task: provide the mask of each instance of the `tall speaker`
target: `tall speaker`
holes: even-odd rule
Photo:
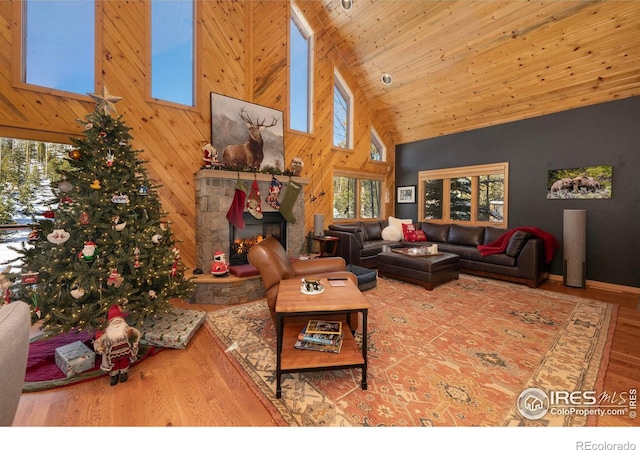
[[[322,214],[314,214],[314,236],[318,236],[323,237],[324,235],[324,215]]]
[[[564,210],[563,215],[563,249],[564,269],[563,280],[565,286],[585,288],[586,282],[586,210]]]

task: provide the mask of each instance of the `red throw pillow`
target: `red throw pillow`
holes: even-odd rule
[[[417,230],[413,224],[402,224],[404,240],[408,242],[426,242],[427,240],[425,233],[421,230]]]

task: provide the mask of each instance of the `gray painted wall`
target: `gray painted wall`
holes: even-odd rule
[[[535,226],[552,233],[562,245],[563,209],[587,209],[587,279],[629,286],[640,287],[640,97],[625,99],[501,125],[399,145],[396,154],[396,182],[398,186],[417,185],[417,171],[508,161],[510,165],[508,227]],[[546,200],[547,171],[551,169],[573,168],[599,165],[613,165],[612,199],[598,200]],[[417,219],[417,204],[396,204],[396,217]],[[555,254],[550,273],[562,275],[562,249]]]

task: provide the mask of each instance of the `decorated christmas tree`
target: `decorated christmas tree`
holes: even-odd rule
[[[114,104],[121,98],[110,96],[104,88],[101,94],[90,94],[98,102],[95,111],[81,120],[84,138],[72,138],[74,148],[68,154],[70,168],[63,173],[63,181],[52,187],[55,199],[31,233],[28,242],[20,251],[22,258],[22,282],[17,293],[20,299],[31,304],[34,320],[42,318],[44,331],[55,333],[104,327],[110,306],[119,304],[127,315],[127,322],[140,325],[149,316],[169,311],[171,297],[183,298],[191,294],[194,284],[185,278],[183,265],[166,216],[162,211],[157,189],[151,182],[138,156],[141,151],[132,149],[129,131],[121,117],[113,118],[110,113],[117,114]]]

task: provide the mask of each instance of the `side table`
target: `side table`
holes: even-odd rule
[[[369,304],[357,287],[350,279],[345,280],[344,286],[331,286],[326,278],[320,279],[325,289],[322,294],[309,296],[301,292],[301,278],[293,278],[280,281],[276,307],[277,356],[276,365],[276,398],[281,398],[281,374],[286,373],[353,368],[362,369],[361,389],[367,390],[367,321]],[[291,323],[286,323],[285,319],[300,316],[311,318],[319,316],[346,314],[347,318],[343,323],[343,345],[339,354],[309,350],[299,350],[294,347],[299,333],[304,325],[294,319]],[[352,312],[362,314],[362,340],[360,349],[354,337],[355,330],[349,329],[349,316]]]
[[[339,239],[337,237],[329,236],[313,236],[313,240],[318,241],[320,248],[320,257],[327,256],[336,256],[339,243]]]

